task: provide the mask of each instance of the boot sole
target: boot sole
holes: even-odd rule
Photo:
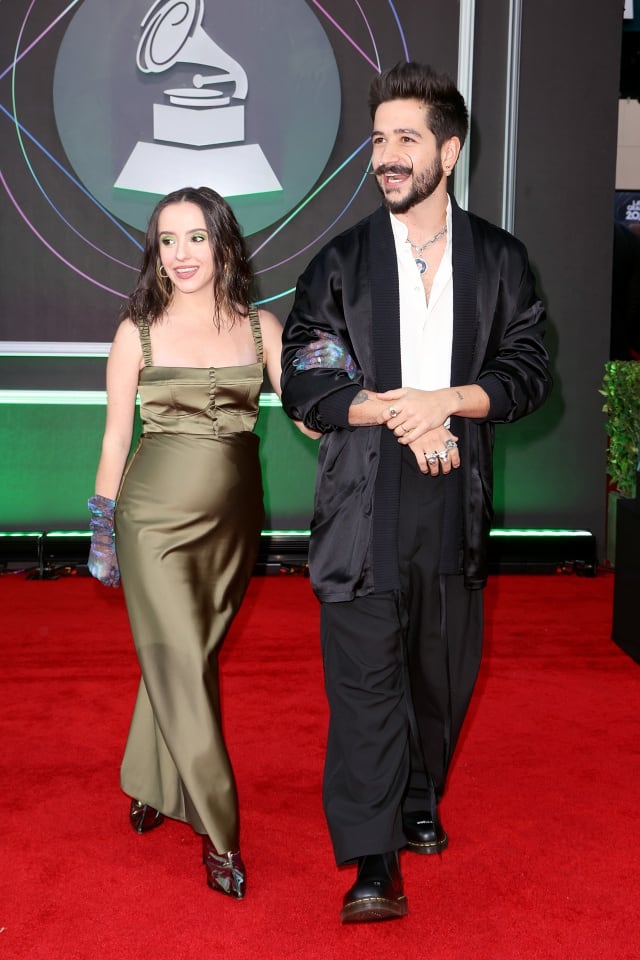
[[[395,900],[391,900],[380,898],[366,898],[354,901],[344,906],[341,911],[340,917],[342,924],[351,923],[375,922],[402,918],[408,913],[408,907],[406,897],[402,896]]]
[[[418,842],[407,841],[404,849],[419,854],[425,855],[438,854],[445,850],[448,846],[448,836],[445,836],[442,840],[434,843],[416,843]]]

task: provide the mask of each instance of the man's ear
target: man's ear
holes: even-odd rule
[[[441,156],[442,164],[447,177],[451,174],[457,161],[461,148],[459,137],[455,136],[444,142],[441,148]]]

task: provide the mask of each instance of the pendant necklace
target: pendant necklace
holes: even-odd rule
[[[413,257],[421,275],[423,275],[428,271],[429,265],[422,255],[424,250],[446,234],[447,230],[446,222],[445,225],[429,240],[421,245],[414,244],[408,237],[406,242],[417,252],[417,256]]]

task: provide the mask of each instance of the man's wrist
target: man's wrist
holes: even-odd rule
[[[448,401],[449,415],[455,415],[472,418],[481,418],[487,415],[490,407],[490,397],[480,384],[469,384],[463,386],[451,387],[448,391]]]
[[[379,425],[379,421],[378,417],[385,404],[371,395],[367,390],[361,389],[352,400],[349,409],[349,423],[353,426],[375,426]]]

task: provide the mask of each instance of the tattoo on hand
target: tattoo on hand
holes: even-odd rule
[[[464,400],[464,397],[461,391],[456,389],[456,394],[459,400],[462,401]]]

